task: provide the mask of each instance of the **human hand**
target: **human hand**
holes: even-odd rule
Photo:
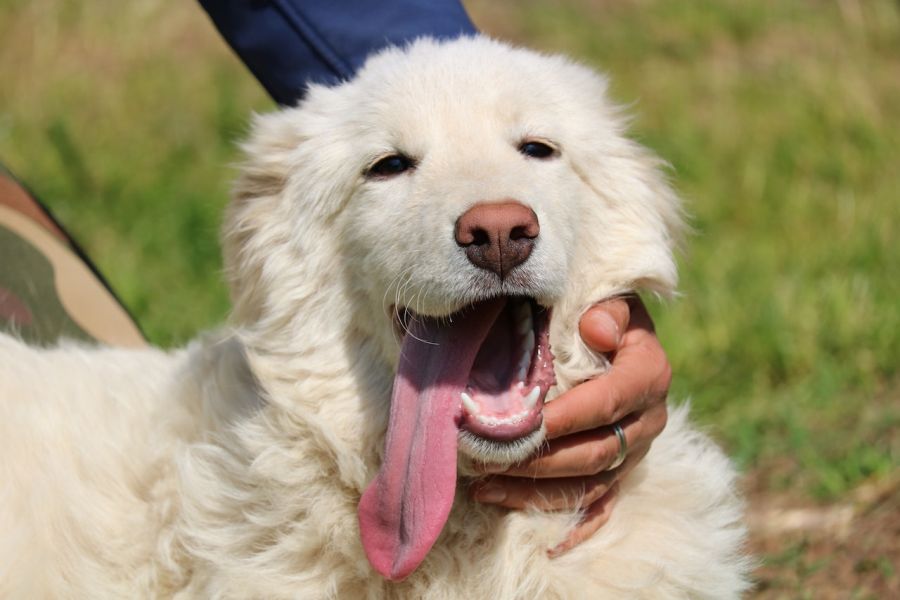
[[[664,428],[667,419],[666,398],[671,379],[671,367],[655,334],[652,320],[640,298],[633,296],[616,298],[599,303],[586,312],[579,323],[579,331],[586,344],[595,351],[611,355],[611,366],[607,373],[576,386],[545,406],[543,414],[548,444],[532,459],[489,477],[473,486],[474,498],[481,502],[515,508],[531,506],[552,511],[587,505],[583,519],[563,542],[549,552],[551,556],[557,556],[593,535],[609,518],[618,493],[618,483],[647,453],[652,442]],[[626,437],[627,455],[621,466],[608,470],[619,454],[619,443],[612,426],[618,422]]]

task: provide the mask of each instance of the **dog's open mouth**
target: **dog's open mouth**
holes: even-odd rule
[[[458,380],[460,410],[459,424],[462,434],[462,442],[476,447],[465,448],[472,457],[485,462],[510,462],[508,444],[521,445],[522,440],[540,429],[544,396],[554,382],[552,359],[549,347],[549,313],[532,299],[519,297],[512,298],[502,297],[474,304],[449,317],[435,318],[417,316],[406,310],[397,311],[398,326],[404,335],[415,335],[442,328],[459,328],[460,334],[455,342],[462,352],[446,352],[447,360],[474,357],[467,381]],[[416,334],[410,332],[411,321],[419,321]],[[483,313],[487,318],[472,317],[472,313]],[[420,337],[421,343],[429,343],[429,337]],[[482,439],[473,442],[474,436]]]
[[[442,529],[452,505],[457,477],[457,451],[460,443],[467,454],[485,462],[508,462],[526,457],[543,439],[541,427],[544,397],[554,381],[549,341],[549,314],[531,299],[502,297],[476,303],[446,318],[421,317],[402,310],[404,318],[400,324],[405,332],[392,396],[390,420],[381,470],[362,496],[359,508],[361,536],[369,560],[381,574],[393,580],[402,580],[421,563]]]

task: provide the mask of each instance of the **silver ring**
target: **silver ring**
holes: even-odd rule
[[[627,453],[627,443],[625,434],[623,429],[619,423],[615,423],[613,426],[614,431],[619,443],[619,448],[618,453],[614,461],[606,470],[612,470],[618,468],[625,461]]]

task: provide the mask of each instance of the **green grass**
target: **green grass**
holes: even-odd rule
[[[610,73],[614,98],[633,107],[636,137],[672,162],[672,177],[685,198],[695,231],[682,262],[682,298],[652,309],[676,373],[673,396],[691,396],[700,418],[722,438],[742,465],[762,470],[770,489],[789,488],[821,500],[834,500],[862,481],[894,470],[900,458],[900,334],[900,255],[895,246],[900,230],[900,7],[889,0],[832,3],[792,0],[511,2],[481,0],[469,4],[477,23],[488,31],[541,49],[565,51]],[[243,134],[250,111],[270,109],[271,103],[223,44],[196,5],[165,0],[105,1],[0,1],[0,157],[70,226],[156,344],[175,345],[226,317],[228,302],[221,278],[216,236],[235,157],[233,142]]]
[[[230,163],[235,160],[234,142],[244,133],[251,110],[270,109],[270,101],[218,37],[197,4],[144,0],[131,3],[42,1],[25,3],[0,0],[0,76],[0,158],[67,224],[138,319],[150,340],[168,346],[188,340],[197,330],[219,323],[227,314],[228,300],[222,280],[217,238],[221,212],[233,174]]]

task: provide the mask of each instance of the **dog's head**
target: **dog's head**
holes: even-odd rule
[[[457,450],[475,460],[508,463],[526,458],[542,441],[541,410],[555,373],[550,350],[551,326],[558,363],[578,363],[577,317],[595,300],[641,288],[667,294],[676,285],[672,248],[679,226],[678,202],[658,171],[658,161],[624,136],[624,118],[607,100],[604,79],[561,57],[540,55],[481,38],[442,43],[426,40],[375,55],[352,81],[334,88],[314,87],[300,107],[258,119],[226,233],[226,259],[234,281],[237,318],[245,321],[302,319],[290,302],[316,294],[323,275],[342,281],[338,297],[321,298],[353,316],[347,324],[373,339],[387,361],[397,365],[384,465],[359,506],[363,540],[372,563],[387,577],[402,578],[419,564],[443,526],[454,494]]]

